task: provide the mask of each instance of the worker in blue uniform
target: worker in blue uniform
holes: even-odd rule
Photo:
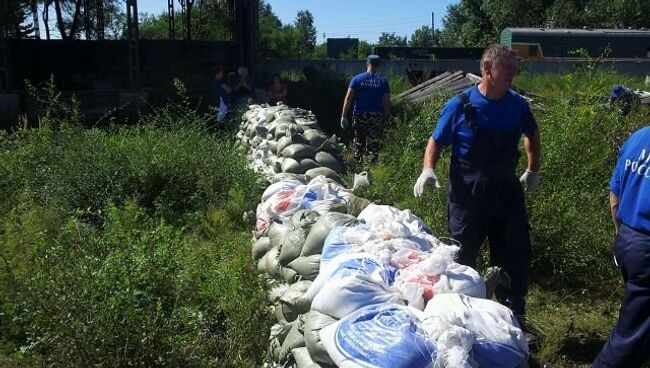
[[[620,269],[625,286],[623,298],[619,313],[619,318],[608,339],[592,366],[596,368],[624,367],[629,368],[639,367],[650,358],[650,180],[650,127],[645,127],[632,134],[622,146],[615,169],[610,181],[610,207],[617,234],[614,243],[614,254],[616,263]]]
[[[475,268],[480,248],[485,239],[489,240],[491,265],[502,267],[511,278],[510,288],[498,287],[494,294],[499,301],[510,308],[522,323],[525,310],[525,298],[528,286],[531,250],[528,220],[525,204],[524,191],[534,191],[540,183],[540,136],[537,124],[525,99],[511,89],[517,67],[514,51],[502,45],[490,45],[485,49],[480,63],[482,78],[480,82],[448,101],[443,108],[435,128],[425,150],[423,162],[423,170],[414,187],[414,196],[420,197],[428,185],[440,187],[434,169],[444,147],[451,146],[447,209],[448,227],[451,237],[461,243],[458,262]],[[518,146],[523,133],[528,169],[517,179],[516,171],[519,155]]]

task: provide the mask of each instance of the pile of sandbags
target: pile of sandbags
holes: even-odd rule
[[[410,211],[373,203],[357,196],[341,184],[327,177],[283,176],[274,171],[266,171],[271,183],[264,192],[256,212],[257,218],[252,255],[259,270],[271,284],[270,300],[277,322],[271,329],[269,347],[270,365],[296,367],[495,367],[516,368],[525,364],[529,351],[523,334],[510,310],[486,298],[486,286],[483,278],[473,269],[454,262],[459,246],[446,244],[434,236],[425,222]],[[254,107],[246,114],[257,119],[273,117],[274,123],[290,112],[296,118],[295,111],[282,106],[270,108]],[[250,125],[242,125],[242,130],[259,131]],[[251,157],[251,166],[259,165],[255,158]]]
[[[338,175],[344,172],[345,168],[340,155],[344,147],[335,135],[329,136],[320,130],[315,116],[308,110],[290,108],[285,105],[270,106],[266,105],[251,105],[243,115],[239,131],[237,135],[239,146],[248,150],[248,157],[254,170],[265,173],[270,177],[275,177],[279,174],[289,174],[304,175],[309,180],[321,175],[342,183],[342,178]]]

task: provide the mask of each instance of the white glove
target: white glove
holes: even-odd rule
[[[414,186],[414,197],[420,197],[423,193],[427,185],[432,185],[436,188],[441,188],[437,177],[434,172],[432,168],[425,168],[422,172]]]
[[[341,128],[344,130],[348,128],[349,124],[349,122],[347,118],[345,117],[341,117],[340,124]]]
[[[520,178],[520,181],[522,186],[526,192],[532,192],[537,189],[540,183],[540,172],[534,172],[527,169],[524,173]]]

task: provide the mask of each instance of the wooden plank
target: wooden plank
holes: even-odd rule
[[[429,86],[423,90],[417,92],[410,95],[405,98],[405,100],[412,100],[420,96],[429,94],[433,91],[441,88],[449,83],[457,80],[463,78],[464,72],[461,70],[459,70],[447,77]]]
[[[447,76],[452,74],[446,70],[445,72],[413,87],[397,95],[398,98],[401,98],[409,94],[410,94],[427,87],[429,85],[436,82],[441,79],[446,77]]]

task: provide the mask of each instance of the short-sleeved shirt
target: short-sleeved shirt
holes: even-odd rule
[[[386,79],[377,73],[364,72],[353,77],[348,87],[355,92],[355,103],[353,113],[354,114],[373,112],[384,112],[383,100],[383,96],[390,93],[389,89],[389,85]]]
[[[646,233],[650,233],[650,127],[645,127],[632,134],[623,145],[620,151],[616,167],[610,181],[610,189],[619,199],[616,217],[628,226]]]
[[[489,99],[480,93],[476,85],[462,92],[469,97],[469,102],[473,106],[475,113],[474,123],[482,130],[496,132],[516,132],[520,134],[532,135],[537,132],[538,126],[531,112],[527,101],[514,91],[510,90],[500,99]],[[469,124],[465,124],[464,104],[459,96],[455,96],[444,105],[436,126],[432,134],[432,138],[443,147],[451,145],[453,154],[462,157],[469,151],[474,140],[474,133]]]

